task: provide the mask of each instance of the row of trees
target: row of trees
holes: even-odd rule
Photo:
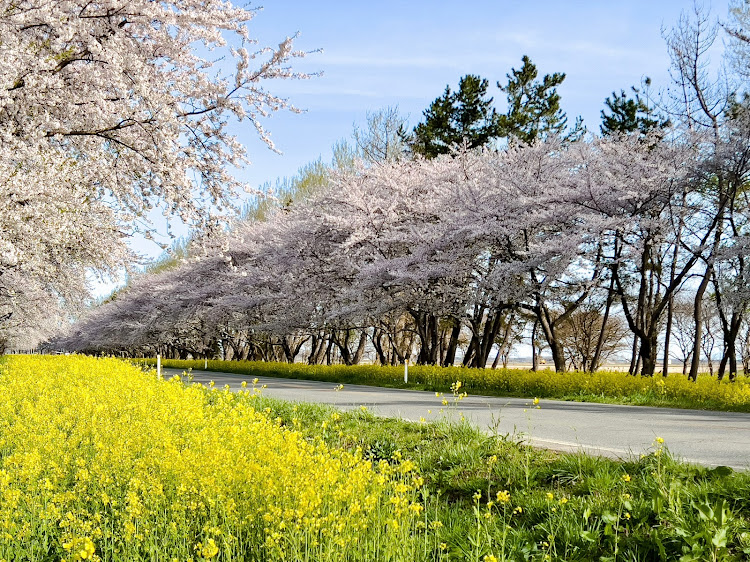
[[[549,349],[557,370],[565,369],[572,350],[581,351],[575,362],[582,368],[595,369],[623,335],[616,307],[638,339],[641,373],[654,374],[658,339],[664,326],[667,304],[702,259],[718,225],[706,205],[705,184],[697,172],[709,164],[694,148],[699,140],[631,136],[564,142],[557,137],[504,150],[463,150],[453,155],[380,164],[337,173],[326,187],[262,221],[247,221],[216,242],[215,251],[158,274],[144,275],[78,325],[66,344],[81,349],[211,356],[222,350],[229,357],[294,360],[304,346],[310,362],[338,359],[349,364],[360,359],[368,342],[385,365],[411,358],[423,363],[454,364],[462,332],[469,335],[462,362],[479,368],[488,364],[493,347],[498,355],[507,354],[524,318],[530,318]],[[742,287],[722,291],[723,302],[744,303]],[[727,254],[720,263],[730,265],[734,258]],[[577,347],[571,340],[589,338]],[[746,142],[739,156],[750,150]]]
[[[750,208],[746,191],[750,162],[750,114],[742,92],[748,39],[741,31],[726,27],[733,41],[734,84],[709,82],[704,56],[719,32],[699,9],[692,17],[684,17],[667,37],[676,85],[673,99],[661,98],[662,118],[637,94],[632,100],[623,93],[607,100],[600,137],[582,136],[580,124],[567,131],[555,88],[565,77],[559,73],[539,79],[529,59],[507,77],[508,112],[499,116],[486,98],[486,80],[465,76],[456,93],[448,89],[425,113],[425,120],[409,134],[380,113],[380,125],[358,133],[357,144],[363,158],[322,174],[318,187],[255,220],[246,221],[224,236],[211,238],[209,253],[199,252],[172,269],[140,278],[87,318],[64,343],[71,348],[167,353],[294,360],[304,348],[308,361],[358,362],[369,344],[382,364],[413,358],[422,363],[453,364],[463,341],[463,363],[478,368],[506,357],[525,324],[530,321],[533,344],[542,339],[558,371],[572,365],[592,371],[622,343],[625,328],[632,341],[631,371],[653,376],[660,363],[666,374],[670,349],[691,339],[683,355],[691,360],[689,375],[695,378],[705,348],[707,311],[718,319],[711,332],[722,343],[718,375],[735,377],[748,301],[747,230]],[[684,323],[684,299],[691,301],[692,331]],[[749,18],[747,9],[734,12],[738,28]]]

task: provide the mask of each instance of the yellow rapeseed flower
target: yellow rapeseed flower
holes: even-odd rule
[[[419,500],[423,482],[412,462],[398,456],[398,463],[373,464],[358,454],[330,448],[320,440],[309,441],[293,427],[278,424],[271,408],[256,409],[258,402],[245,393],[212,392],[201,386],[162,381],[134,366],[120,360],[73,356],[67,357],[11,356],[0,361],[0,415],[4,456],[0,461],[0,513],[18,529],[31,528],[38,538],[63,547],[67,562],[84,560],[189,559],[241,559],[250,549],[269,562],[297,559],[372,559],[368,548],[385,532],[399,530],[399,541],[418,541],[418,524],[424,512]],[[3,534],[3,549],[20,552],[28,546],[28,533]],[[202,533],[201,546],[194,551],[188,528]],[[259,537],[254,544],[239,544],[238,537]],[[359,500],[360,511],[349,509]]]
[[[511,498],[510,494],[508,490],[504,490],[502,491],[498,491],[496,495],[496,499],[498,503],[504,504],[508,504],[510,502]]]

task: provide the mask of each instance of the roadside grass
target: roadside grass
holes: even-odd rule
[[[496,562],[500,560],[564,561],[747,560],[750,555],[750,474],[725,467],[706,469],[675,461],[659,438],[648,455],[626,462],[533,449],[507,435],[486,434],[462,422],[415,423],[374,417],[366,408],[344,413],[331,407],[267,399],[251,382],[240,392],[197,385],[176,377],[167,382],[115,358],[37,357],[0,358],[0,560],[191,560],[195,562],[240,560]]]
[[[238,374],[253,378],[261,376],[323,381],[345,384],[360,384],[383,387],[448,392],[455,381],[461,381],[467,393],[496,396],[540,398],[576,401],[725,411],[750,412],[750,379],[742,374],[734,382],[720,381],[706,374],[699,375],[697,382],[688,381],[686,377],[678,375],[647,377],[633,376],[620,372],[602,372],[592,373],[574,372],[558,373],[548,370],[536,372],[517,369],[475,369],[459,367],[413,366],[409,368],[409,384],[403,382],[403,367],[323,365],[208,360],[205,370]],[[181,369],[204,370],[204,360],[162,360],[162,366]],[[136,360],[154,367],[156,359]]]
[[[427,524],[434,537],[429,542],[437,545],[431,559],[493,562],[497,560],[632,560],[678,560],[685,562],[704,560],[746,560],[750,555],[750,474],[726,467],[706,468],[690,465],[673,458],[660,438],[655,441],[649,454],[627,462],[580,454],[567,454],[535,449],[507,435],[489,435],[463,422],[416,423],[376,417],[365,409],[345,413],[328,406],[286,402],[263,397],[262,390],[255,392],[257,404],[310,439],[322,437],[329,446],[358,452],[374,462],[412,460],[425,480],[424,498]]]

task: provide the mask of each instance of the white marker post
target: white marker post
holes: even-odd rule
[[[157,354],[157,379],[161,379],[161,358],[160,354]]]
[[[204,370],[207,370],[207,358],[204,358]]]
[[[404,383],[408,383],[408,371],[409,359],[407,358],[404,363]]]

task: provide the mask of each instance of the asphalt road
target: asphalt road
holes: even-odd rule
[[[422,417],[428,421],[443,417],[458,419],[462,414],[475,425],[502,435],[510,434],[538,446],[563,451],[582,451],[614,458],[627,458],[646,453],[653,449],[655,439],[660,436],[672,453],[686,461],[709,466],[727,465],[737,469],[750,469],[750,414],[541,400],[537,409],[529,399],[469,396],[453,405],[451,396],[437,397],[431,392],[378,388],[360,385],[346,385],[338,391],[332,383],[260,377],[258,385],[267,385],[262,392],[265,396],[292,401],[324,403],[345,410],[356,409],[363,405],[377,415],[419,421]],[[227,384],[234,390],[238,390],[243,380],[251,384],[249,376],[193,370],[194,381],[206,384],[212,379],[219,388]],[[178,374],[178,369],[164,369],[165,375]],[[442,404],[443,397],[452,402],[447,407]]]

